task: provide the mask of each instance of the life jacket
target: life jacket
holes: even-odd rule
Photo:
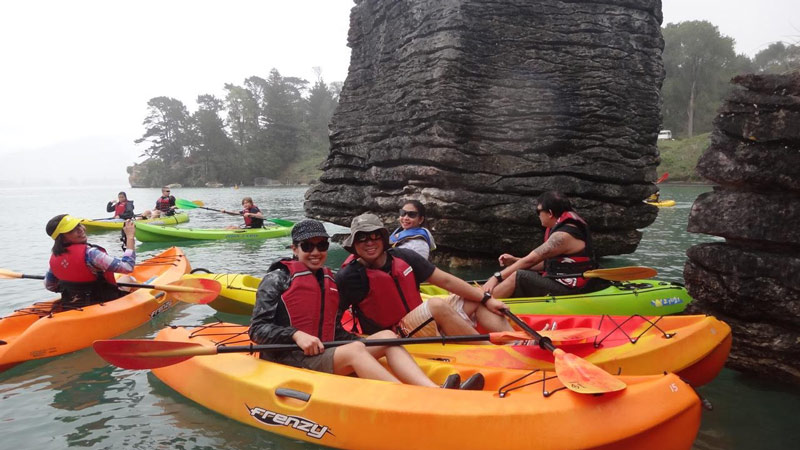
[[[125,202],[121,202],[116,204],[114,213],[115,215],[116,216],[121,218],[125,212],[127,207],[127,201]]]
[[[395,247],[405,241],[411,239],[422,239],[426,241],[431,250],[435,250],[436,248],[428,228],[420,227],[416,227],[405,230],[399,227],[391,233],[389,237],[389,241],[392,246]]]
[[[285,260],[280,262],[289,269],[291,279],[289,287],[281,297],[288,314],[291,326],[325,341],[330,341],[334,339],[336,319],[339,305],[339,294],[331,270],[326,267],[322,269],[324,290],[320,290],[320,284],[314,272],[301,262],[293,260]]]
[[[158,198],[156,204],[156,209],[157,209],[170,215],[174,214],[174,211],[170,210],[173,202],[172,196],[164,197],[163,196]]]
[[[405,315],[423,303],[412,268],[408,263],[398,257],[392,257],[393,249],[388,249],[387,253],[391,259],[391,268],[389,273],[379,269],[365,268],[369,286],[368,293],[358,304],[354,305],[354,311],[364,332],[370,334],[386,329],[393,329]],[[352,254],[345,262],[343,266],[349,264],[360,264]]]
[[[264,220],[256,217],[244,216],[245,227],[250,228],[263,228]],[[252,213],[254,214],[260,212],[260,209],[254,205],[251,208],[242,210],[242,213]]]
[[[86,263],[86,249],[90,244],[73,244],[66,247],[66,252],[59,255],[51,255],[49,266],[51,271],[59,280],[58,288],[62,295],[62,302],[86,305],[119,298],[122,294],[117,287],[114,273],[110,271],[100,272],[93,271]],[[105,253],[105,248],[91,245]]]
[[[573,211],[565,211],[557,220],[555,225],[545,231],[545,242],[551,234],[572,225],[578,228],[586,245],[583,250],[571,255],[563,255],[544,260],[544,275],[578,274],[598,267],[594,256],[594,252],[590,233],[587,222]],[[574,277],[570,278],[555,278],[555,280],[571,288],[581,288],[585,286],[589,280],[583,277]]]

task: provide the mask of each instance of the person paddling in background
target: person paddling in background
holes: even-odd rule
[[[242,205],[243,209],[238,212],[230,211],[224,209],[220,210],[224,213],[234,215],[242,215],[244,220],[244,224],[243,228],[263,228],[264,224],[264,218],[260,209],[256,206],[255,206],[251,197],[244,197],[242,200]],[[240,227],[233,226],[229,226],[228,229],[234,229]]]
[[[380,219],[372,214],[366,213],[352,219],[350,236],[342,244],[352,255],[345,262],[336,277],[343,308],[351,307],[363,331],[369,333],[387,329],[395,331],[404,336],[467,335],[478,333],[475,327],[476,321],[489,331],[512,331],[501,310],[506,306],[489,293],[437,268],[416,252],[405,248],[389,248],[389,234]],[[433,297],[423,303],[419,290],[419,284],[428,282],[453,293],[448,299]]]
[[[542,194],[537,200],[537,213],[542,225],[546,227],[544,243],[522,258],[507,254],[501,255],[498,260],[502,270],[494,274],[483,286],[485,290],[500,298],[574,294],[595,291],[606,287],[609,282],[594,279],[590,280],[580,276],[558,278],[552,276],[579,274],[598,267],[594,255],[590,231],[587,222],[575,212],[568,198],[558,191],[550,191]]]
[[[175,214],[176,205],[176,201],[175,197],[171,195],[171,189],[166,186],[162,188],[162,194],[156,202],[154,209],[145,211],[142,215],[142,217],[147,219],[152,218],[157,218],[163,216],[171,216]]]
[[[300,350],[285,352],[261,352],[261,358],[282,364],[323,372],[344,375],[355,373],[358,377],[433,387],[437,387],[422,371],[404,348],[387,346],[367,347],[357,340],[358,336],[349,333],[342,328],[338,293],[332,272],[324,266],[329,246],[329,237],[322,223],[314,220],[304,220],[294,226],[291,233],[293,257],[282,259],[272,264],[258,288],[249,331],[250,339],[259,344],[276,344],[295,343]],[[350,344],[326,349],[322,341],[353,340]],[[397,338],[391,331],[382,331],[367,338]],[[392,373],[376,360],[385,356]],[[448,387],[454,387],[456,383],[450,378]]]
[[[66,308],[79,308],[116,299],[128,293],[118,289],[114,273],[130,274],[134,269],[135,263],[134,238],[135,228],[132,220],[126,220],[123,229],[127,239],[127,249],[120,260],[108,255],[104,249],[96,245],[88,244],[84,226],[80,223],[80,219],[63,214],[52,218],[46,225],[46,232],[55,241],[53,246],[49,264],[50,269],[46,274],[44,282],[46,289],[61,293],[60,307]],[[123,277],[133,281],[130,277]]]
[[[125,220],[134,218],[134,205],[133,201],[127,199],[127,196],[125,192],[119,192],[117,201],[110,201],[107,205],[107,212],[114,212],[113,219],[125,219]]]
[[[412,250],[418,253],[425,259],[429,259],[430,252],[437,249],[431,232],[426,228],[422,227],[425,221],[425,207],[419,200],[406,200],[403,204],[399,212],[399,220],[400,226],[391,233],[389,237],[389,241],[392,246],[396,248],[404,248]]]

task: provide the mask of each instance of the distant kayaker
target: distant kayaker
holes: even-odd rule
[[[406,200],[401,207],[399,214],[399,220],[400,226],[391,233],[389,237],[389,241],[392,246],[396,248],[403,248],[412,250],[418,253],[425,259],[429,259],[430,252],[437,249],[431,232],[426,228],[422,226],[425,221],[425,207],[419,200]]]
[[[291,233],[293,258],[284,258],[272,264],[258,288],[249,331],[250,339],[259,344],[278,344],[295,343],[301,350],[285,352],[261,352],[261,358],[282,364],[323,372],[344,375],[354,374],[363,378],[433,387],[438,386],[427,377],[403,347],[397,346],[366,347],[363,343],[356,341],[359,337],[345,331],[341,325],[338,292],[331,270],[324,266],[329,246],[329,237],[322,223],[314,220],[304,220],[294,226]],[[325,348],[322,341],[352,340],[355,342],[338,347]],[[393,332],[386,330],[372,335],[367,338],[397,338]],[[377,359],[385,356],[394,373],[388,371]],[[458,382],[450,378],[446,387],[458,387]]]
[[[660,191],[657,191],[657,192],[648,197],[645,201],[651,203],[656,203],[660,201]]]
[[[570,200],[560,192],[550,191],[542,194],[537,200],[537,213],[542,225],[546,227],[544,243],[522,258],[505,253],[497,259],[503,269],[497,272],[483,285],[484,289],[498,298],[543,296],[548,295],[564,295],[588,292],[599,290],[607,286],[607,282],[601,280],[585,278],[579,275],[561,278],[556,276],[578,274],[598,267],[594,255],[590,231],[587,222],[573,210]]]
[[[264,217],[261,211],[254,203],[251,197],[244,197],[242,200],[242,205],[243,209],[237,212],[224,209],[220,210],[224,213],[234,215],[241,215],[244,219],[244,224],[243,228],[263,228],[264,224]],[[238,227],[226,227],[229,228],[240,228]]]
[[[145,211],[141,216],[145,218],[157,218],[163,216],[171,216],[175,214],[176,205],[176,201],[175,197],[171,195],[171,189],[168,186],[162,187],[162,194],[156,202],[154,209]]]
[[[134,216],[134,204],[132,200],[128,200],[125,192],[119,192],[117,201],[110,201],[107,205],[107,212],[114,212],[113,219],[132,219]]]
[[[88,244],[84,226],[80,223],[81,219],[63,214],[52,218],[46,225],[46,232],[54,241],[48,271],[45,277],[45,286],[48,290],[61,293],[61,306],[65,308],[78,308],[115,299],[127,294],[118,288],[114,273],[130,274],[134,269],[135,263],[134,238],[135,228],[132,220],[126,220],[123,230],[127,238],[127,247],[122,258],[118,259],[108,255],[104,249],[96,245]]]
[[[406,336],[460,335],[478,334],[475,328],[477,322],[490,331],[508,331],[512,329],[500,311],[506,306],[490,294],[438,268],[414,251],[402,248],[389,248],[389,232],[378,217],[368,212],[352,219],[350,235],[342,245],[353,254],[345,262],[336,279],[343,308],[352,307],[362,329],[368,333],[389,329]],[[423,303],[418,286],[424,282],[428,282],[455,294],[446,299],[435,297]]]

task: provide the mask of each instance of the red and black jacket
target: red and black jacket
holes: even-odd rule
[[[171,207],[175,206],[175,197],[171,195],[167,197],[162,196],[157,199],[155,208],[163,212],[167,215],[174,215],[174,211]]]
[[[289,269],[291,280],[288,289],[280,296],[289,318],[289,325],[310,335],[316,336],[323,341],[329,341],[334,340],[339,301],[338,291],[332,273],[328,267],[322,268],[323,274],[322,285],[318,280],[314,272],[301,262],[292,260],[285,260],[280,262]]]
[[[73,244],[66,247],[66,252],[59,255],[51,255],[49,264],[50,270],[58,280],[58,289],[61,293],[63,302],[70,303],[93,304],[118,298],[123,294],[117,287],[114,273],[110,271],[96,272],[89,267],[86,262],[86,251],[89,244]],[[105,253],[105,248],[94,246]]]
[[[585,220],[573,211],[565,211],[557,220],[556,224],[545,231],[545,242],[551,234],[559,231],[568,233],[574,237],[585,242],[585,246],[582,251],[569,255],[562,255],[544,260],[544,276],[552,276],[574,274],[578,274],[598,267],[595,259],[591,236],[588,225]],[[571,277],[569,278],[554,278],[559,282],[569,287],[576,288],[583,288],[589,280],[583,277]]]

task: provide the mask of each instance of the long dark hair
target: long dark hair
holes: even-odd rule
[[[120,191],[118,194],[118,196],[121,195],[125,197],[125,200],[127,203],[128,199],[126,193],[124,191]]]
[[[57,256],[66,252],[67,245],[64,244],[63,238],[63,234],[59,234],[54,240],[52,251],[53,255]],[[61,220],[68,214],[61,214],[56,216],[49,220],[46,226],[46,232],[48,236],[52,236],[52,233],[56,230]]]
[[[409,199],[411,200],[406,200],[402,203],[401,207],[410,204],[414,206],[422,219],[420,226],[425,223],[426,211],[425,206],[421,202],[417,200]]]

